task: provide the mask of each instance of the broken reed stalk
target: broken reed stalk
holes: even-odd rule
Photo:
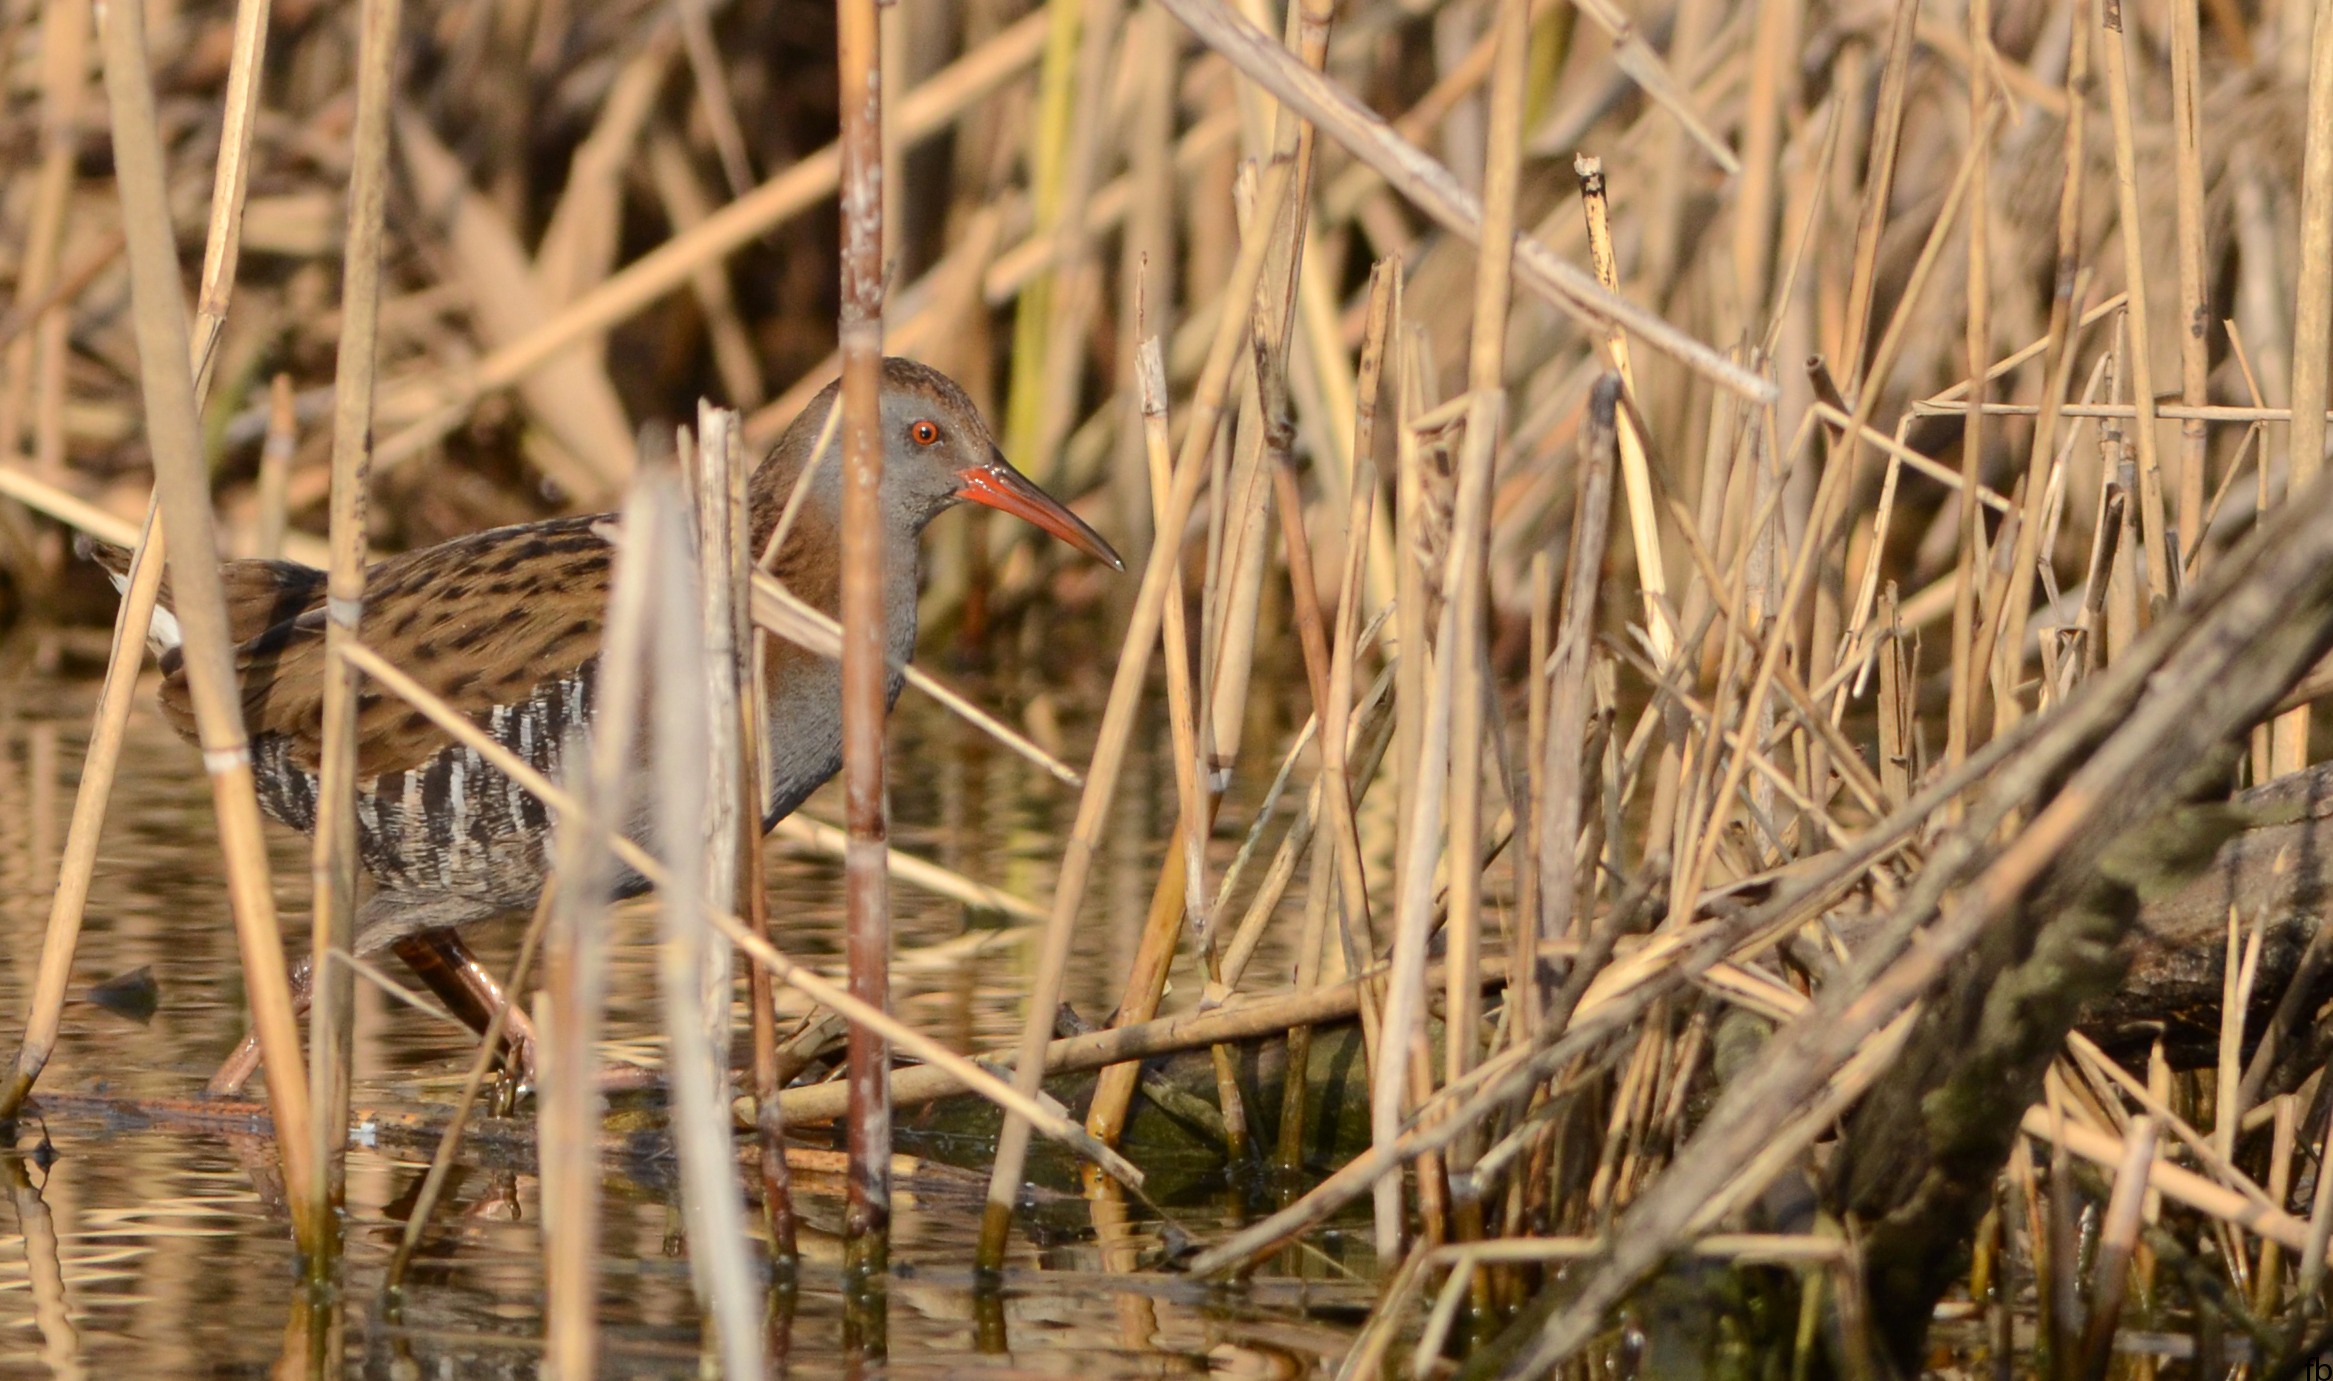
[[[742,514],[732,497],[742,492],[739,413],[700,402],[691,491],[694,509],[697,605],[704,669],[705,776],[703,802],[700,896],[733,902],[739,895],[740,856],[746,836],[738,816],[749,798],[741,784],[745,760],[740,756],[741,692],[740,633],[745,621],[740,603],[738,549]],[[734,966],[730,945],[717,937],[701,945],[705,1040],[717,1055],[712,1069],[725,1088],[732,1037]]]
[[[331,562],[327,586],[319,774],[311,862],[313,909],[311,925],[309,1091],[311,1153],[318,1178],[311,1192],[322,1214],[310,1266],[317,1279],[329,1278],[338,1250],[336,1208],[342,1198],[353,1026],[353,974],[332,956],[353,951],[360,882],[356,809],[358,733],[357,675],[341,654],[360,626],[366,584],[367,504],[378,345],[390,115],[402,0],[366,0],[360,9],[360,39],[340,340],[335,374],[330,507]]]
[[[2333,17],[2319,10],[2312,28],[2302,169],[2299,272],[2294,306],[2287,494],[2297,493],[2323,471],[2328,350],[2333,348],[2333,257],[2322,250],[2333,238]],[[2307,764],[2310,710],[2303,705],[2276,721],[2272,750],[2272,771],[2279,776],[2298,771]],[[2301,1294],[2315,1299],[2324,1257],[2321,1250],[2301,1273]],[[2313,1221],[2327,1216],[2321,1207]]]
[[[1250,315],[1228,309],[1221,314],[1191,403],[1184,439],[1165,507],[1157,514],[1154,541],[1105,706],[1077,815],[1064,849],[1051,908],[1039,941],[1036,969],[1018,1051],[1013,1088],[1023,1099],[1033,1099],[1041,1084],[1043,1051],[1050,1039],[1064,979],[1075,922],[1133,727],[1152,648],[1159,638],[1165,600],[1179,556],[1178,536],[1188,521],[1222,415],[1223,401]],[[1026,1156],[1029,1128],[1009,1115],[1000,1133],[985,1206],[977,1263],[984,1272],[1000,1270]],[[1267,237],[1256,235],[1242,245],[1224,294],[1226,304],[1251,300],[1263,269]],[[1289,188],[1290,166],[1276,162],[1264,174],[1257,198],[1258,217],[1274,217]]]
[[[838,81],[843,93],[840,180],[842,239],[840,346],[842,357],[841,432],[843,479],[841,599],[843,784],[849,841],[845,861],[847,899],[846,944],[850,991],[863,1005],[888,1012],[891,955],[884,741],[888,707],[881,492],[885,441],[881,409],[883,275],[882,103],[875,0],[837,0]],[[845,1230],[849,1242],[847,1272],[858,1283],[881,1274],[887,1263],[890,1192],[889,1050],[877,1032],[853,1025],[846,1063],[854,1107],[847,1134],[851,1163]]]
[[[1653,498],[1649,464],[1632,410],[1619,414],[1620,460],[1638,578],[1656,659],[1665,666],[1676,654],[1677,632],[1671,623],[1658,512]],[[1600,283],[1610,290],[1619,291],[1618,263],[1613,251],[1608,220],[1608,199],[1601,160],[1584,154],[1575,158],[1592,267]],[[1635,379],[1625,332],[1614,326],[1604,333],[1606,349],[1628,396],[1635,396]]]
[[[721,870],[706,859],[737,839],[725,818],[710,850],[704,847],[707,813],[715,795],[729,796],[727,776],[703,770],[715,744],[707,725],[719,712],[708,694],[709,679],[734,683],[731,648],[706,646],[703,621],[708,604],[694,587],[682,498],[668,475],[650,473],[641,480],[642,502],[633,511],[649,524],[654,643],[643,649],[662,673],[654,679],[651,723],[655,831],[668,877],[660,896],[658,974],[689,1261],[698,1296],[711,1306],[725,1376],[763,1376],[758,1300],[747,1251],[727,1096],[729,987],[709,984],[709,947],[726,945],[705,922],[709,877]],[[726,525],[727,483],[723,473],[716,511]],[[726,452],[729,427],[714,438]],[[708,545],[728,546],[700,531]],[[729,562],[718,568],[725,585]]]
[[[130,269],[146,428],[154,459],[163,528],[169,536],[174,609],[183,634],[184,663],[228,872],[229,892],[298,1239],[304,1251],[317,1251],[321,1221],[307,1128],[309,1110],[297,1028],[282,954],[228,628],[191,373],[186,365],[192,353],[165,187],[165,166],[146,54],[143,12],[130,5],[110,10],[103,37],[104,69]]]
[[[1176,835],[1183,845],[1185,908],[1196,928],[1205,906],[1203,853],[1208,832],[1205,791],[1200,778],[1201,766],[1186,615],[1184,568],[1178,560],[1170,574],[1162,608],[1161,630],[1174,772],[1179,812]],[[1136,368],[1152,514],[1163,512],[1168,504],[1173,459],[1170,436],[1165,363],[1157,336],[1141,341]]]

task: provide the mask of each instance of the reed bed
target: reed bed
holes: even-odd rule
[[[562,1377],[592,1373],[606,890],[616,862],[664,886],[663,995],[692,1266],[725,1365],[758,1371],[764,1344],[719,1072],[733,987],[751,989],[753,1067],[732,1089],[755,1133],[769,1260],[792,1255],[784,1132],[849,1119],[851,1222],[875,1244],[889,1215],[890,1112],[970,1091],[1004,1109],[980,1239],[985,1271],[1009,1265],[1032,1131],[1091,1163],[1094,1227],[1121,1272],[1153,1217],[1126,1125],[1151,1055],[1209,1050],[1208,1117],[1269,1204],[1166,1264],[1208,1278],[1304,1269],[1316,1233],[1370,1222],[1378,1294],[1337,1375],[1579,1376],[1743,1349],[1790,1375],[1914,1373],[1937,1348],[2002,1375],[2292,1375],[2326,1347],[2333,975],[2310,702],[2333,691],[2333,482],[2322,478],[2333,305],[2333,22],[2301,0],[1892,0],[1888,3],[1144,0],[803,0],[514,6],[455,0],[275,7],[188,0],[92,39],[86,4],[49,0],[0,16],[11,73],[0,136],[28,154],[0,187],[0,611],[61,618],[98,607],[60,529],[144,538],[72,827],[10,1114],[47,1057],[166,538],[301,1242],[328,1280],[345,1076],[347,828],[318,839],[312,1080],[301,1076],[210,565],[189,551],[330,564],[336,707],[359,685],[406,700],[491,761],[494,747],[358,636],[364,558],[500,523],[627,502],[605,677],[620,687],[585,781],[512,777],[560,807],[559,877],[537,919],[548,1346]],[[878,696],[881,569],[854,538],[840,628],[750,564],[743,471],[820,386],[846,377],[827,464],[879,468],[871,381],[881,351],[919,357],[962,381],[1019,465],[1116,541],[1135,575],[1113,584],[1026,531],[966,508],[934,525],[921,604],[926,662],[989,665],[1067,625],[1098,651],[1071,755],[1048,718],[981,725],[1056,777],[1076,816],[1040,895],[1017,897],[887,849]],[[843,657],[853,694],[848,829],[788,821],[851,876],[846,983],[789,959],[737,809],[757,786],[756,649],[774,635]],[[979,1065],[886,1013],[891,886],[928,888],[1029,923],[1021,1039]],[[1108,1029],[1062,1033],[1065,973],[1093,932],[1095,862],[1142,825],[1132,764],[1163,745],[1174,801]],[[1304,1121],[1313,1032],[1358,1024],[1367,1140],[1325,1160]],[[635,791],[700,858],[610,834]],[[850,1081],[787,1087],[822,1038],[848,1026]],[[629,780],[633,733],[719,765]],[[1286,1053],[1282,1097],[1253,1102],[1240,1063],[1261,1040]],[[774,983],[822,1003],[834,1023],[780,1037]],[[202,235],[193,320],[169,297],[171,253]],[[1065,1117],[1046,1077],[1098,1068],[1092,1097]],[[693,507],[657,460],[680,419]],[[398,1258],[422,1239],[462,1112]]]

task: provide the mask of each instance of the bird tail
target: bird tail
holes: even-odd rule
[[[240,645],[323,604],[325,595],[326,573],[295,562],[276,560],[230,560],[219,566],[230,643]],[[174,610],[173,588],[166,574],[146,636],[150,649],[160,658],[180,648],[183,638]],[[133,551],[83,535],[75,543],[79,554],[102,565],[118,591],[127,592]]]
[[[76,537],[76,551],[81,557],[94,561],[103,567],[116,590],[126,595],[133,556],[132,549],[102,541],[85,533]],[[146,639],[149,649],[159,659],[180,648],[183,641],[182,631],[173,611],[170,594],[165,583],[146,630]]]

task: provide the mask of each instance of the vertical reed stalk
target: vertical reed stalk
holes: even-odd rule
[[[2057,226],[2055,272],[2043,376],[2044,394],[2028,460],[2024,515],[2010,569],[2013,575],[2000,644],[2021,663],[2037,563],[2050,544],[2050,498],[2062,412],[2075,364],[2076,313],[2088,288],[2091,273],[2081,263],[2082,211],[2088,159],[2086,143],[2090,90],[2090,28],[2076,16],[2072,24],[2065,85],[2068,110],[2063,142],[2064,169]],[[1995,700],[1995,733],[2003,731],[2023,710],[2021,699],[2012,694]]]
[[[1966,332],[1967,403],[1961,441],[1960,536],[1955,571],[1951,693],[1947,710],[1946,767],[1955,768],[1967,757],[1976,705],[1986,678],[1977,663],[1978,587],[1984,579],[1982,505],[1975,500],[1982,477],[1990,353],[1989,192],[1990,150],[1987,146],[1990,54],[1990,0],[1969,0],[1967,12],[1971,57],[1968,80],[1970,138],[1979,142],[1973,153],[1967,223]]]
[[[142,7],[111,7],[103,36],[104,65],[129,261],[146,427],[154,459],[164,529],[170,536],[174,607],[184,638],[185,666],[228,870],[230,899],[266,1072],[270,1104],[301,1246],[313,1252],[319,1219],[312,1193],[316,1181],[307,1137],[308,1103],[296,1023],[282,953],[229,636],[191,374],[191,348],[165,187],[165,165],[148,68]]]
[[[2182,404],[2198,408],[2208,401],[2210,307],[2208,301],[2205,216],[2200,121],[2200,17],[2196,0],[2178,0],[2170,6],[2171,101],[2180,300],[2179,328]],[[2191,417],[2182,420],[2177,514],[2182,550],[2169,557],[2189,569],[2203,551],[2208,433],[2204,420]]]
[[[1593,386],[1581,435],[1579,497],[1575,504],[1560,615],[1551,663],[1534,671],[1551,678],[1543,737],[1546,756],[1535,766],[1540,779],[1533,788],[1543,805],[1536,814],[1539,884],[1538,942],[1560,939],[1571,926],[1579,891],[1576,858],[1584,768],[1582,756],[1590,694],[1587,682],[1593,649],[1597,593],[1607,531],[1620,385],[1617,375],[1606,374]],[[1542,1036],[1555,1034],[1542,1024]]]
[[[544,1230],[547,1354],[561,1381],[591,1381],[597,1361],[599,1190],[597,1143],[602,1102],[596,1083],[597,1043],[607,988],[607,917],[610,895],[609,823],[628,801],[645,670],[656,530],[649,511],[650,486],[641,485],[627,499],[610,587],[594,700],[602,708],[589,739],[571,738],[561,760],[587,774],[583,790],[573,793],[573,809],[558,812],[549,972],[537,1006],[540,1082],[538,1115]]]
[[[2312,31],[2302,176],[2299,272],[2296,287],[2287,494],[2297,494],[2323,471],[2328,352],[2333,346],[2333,254],[2325,250],[2333,241],[2333,16],[2319,8]],[[2272,751],[2272,769],[2280,776],[2301,770],[2307,764],[2310,709],[2303,705],[2276,721]],[[2303,1296],[2314,1299],[2324,1265],[2320,1230],[2311,1239],[2320,1249],[2304,1262],[2301,1287]],[[2325,1216],[2321,1209],[2312,1226]]]
[[[1649,462],[1632,413],[1625,410],[1620,414],[1620,458],[1632,540],[1646,623],[1658,661],[1664,667],[1675,654],[1677,637],[1667,604],[1668,589],[1657,507],[1653,498]],[[1575,158],[1592,267],[1606,290],[1619,292],[1618,269],[1609,227],[1608,198],[1601,159],[1582,154]],[[1625,332],[1615,323],[1604,333],[1607,352],[1628,397],[1636,397],[1636,382]]]
[[[655,827],[669,878],[660,899],[659,988],[667,1037],[672,1123],[679,1154],[689,1262],[699,1298],[711,1306],[725,1376],[751,1378],[763,1375],[757,1302],[746,1252],[726,1089],[729,986],[709,984],[711,928],[706,918],[709,879],[734,888],[734,855],[725,869],[713,859],[737,838],[726,811],[735,804],[726,772],[704,770],[717,745],[709,726],[735,724],[707,691],[718,680],[735,692],[732,646],[707,646],[704,610],[716,609],[726,624],[729,602],[692,591],[681,497],[663,475],[644,478],[642,508],[653,527],[654,665],[666,673],[655,678],[653,715]],[[699,471],[718,498],[699,509],[726,530],[727,465],[717,460]],[[700,455],[729,453],[735,413],[713,425]],[[726,586],[732,563],[724,558],[711,572]],[[719,833],[705,834],[708,814],[721,815]],[[710,531],[699,532],[707,546],[728,547]],[[704,674],[685,674],[694,660]]]
[[[1456,638],[1445,641],[1456,700],[1451,707],[1449,868],[1446,966],[1445,1081],[1454,1082],[1473,1070],[1481,1055],[1483,769],[1486,713],[1493,690],[1488,683],[1488,494],[1494,481],[1505,406],[1505,344],[1529,54],[1529,0],[1500,0],[1496,15],[1484,176],[1485,231],[1477,260],[1469,360],[1470,414],[1460,481],[1460,512],[1467,512],[1468,484],[1480,484],[1485,497],[1478,528],[1455,527],[1448,597],[1456,608]],[[1471,1164],[1471,1138],[1461,1138],[1449,1156],[1454,1169]],[[1479,1206],[1469,1201],[1459,1223],[1479,1237]]]
[[[2136,414],[2133,431],[2137,449],[2139,519],[2145,544],[2149,621],[2171,594],[2169,562],[2174,559],[2168,546],[2156,423],[2157,418],[2150,348],[2147,278],[2143,255],[2144,223],[2139,205],[2129,63],[2129,41],[2123,29],[2123,0],[2099,0],[2104,39],[2102,44],[2116,159],[2119,224],[2130,309],[2127,315],[2130,346],[2126,363]]]
[[[354,950],[359,878],[355,800],[357,785],[357,672],[345,661],[345,646],[357,633],[366,589],[367,497],[373,429],[390,111],[402,0],[366,0],[360,11],[359,65],[339,348],[335,377],[330,514],[331,565],[328,572],[320,772],[311,861],[312,892],[310,1047],[311,1151],[319,1178],[311,1191],[321,1212],[311,1272],[328,1276],[338,1247],[333,1209],[341,1199],[349,1098],[350,1041],[353,1029],[353,972],[332,958]]]
[[[846,943],[851,994],[873,1008],[888,1011],[890,944],[884,751],[886,694],[882,484],[884,449],[880,408],[883,301],[880,74],[876,0],[837,0],[838,59],[842,100],[842,313],[839,333],[842,358],[843,564],[840,619],[843,629],[843,775],[848,843],[845,863],[848,906]],[[854,1024],[848,1048],[850,1176],[846,1217],[850,1277],[862,1283],[886,1269],[890,1200],[889,1046],[877,1033]]]
[[[214,175],[205,259],[196,301],[190,352],[198,402],[207,396],[239,260],[244,202],[249,180],[249,160],[261,99],[260,90],[271,8],[264,0],[238,0],[218,159]]]
[[[712,904],[729,905],[738,895],[743,762],[740,755],[740,631],[743,624],[738,585],[738,511],[732,496],[741,486],[740,413],[700,402],[694,478],[698,611],[704,653],[706,750],[703,797],[701,895]],[[729,1083],[735,957],[727,939],[713,934],[701,946],[705,1036],[711,1052],[711,1074],[722,1088]]]
[[[2112,1358],[2114,1338],[2128,1282],[2133,1247],[2139,1235],[2149,1170],[2154,1162],[2159,1129],[2154,1117],[2142,1116],[2132,1118],[2124,1135],[2124,1156],[2115,1176],[2113,1192],[2100,1226],[2097,1252],[2092,1271],[2093,1295],[2081,1345],[2079,1376],[2085,1381],[2103,1381]]]
[[[1185,607],[1183,566],[1175,563],[1163,604],[1162,634],[1174,772],[1179,810],[1175,836],[1183,846],[1185,905],[1194,915],[1203,907],[1203,853],[1211,816],[1200,774],[1201,769]],[[1172,463],[1165,364],[1157,336],[1142,341],[1136,367],[1153,514],[1163,512],[1168,504]]]
[[[1536,1037],[1547,997],[1542,988],[1540,950],[1549,937],[1545,930],[1545,851],[1540,843],[1548,805],[1546,763],[1549,745],[1549,672],[1554,616],[1554,571],[1551,553],[1543,550],[1534,554],[1530,568],[1530,640],[1526,690],[1525,760],[1529,774],[1526,807],[1517,812],[1517,831],[1524,844],[1517,850],[1519,939],[1510,969],[1510,1002],[1514,1004],[1518,1042]]]

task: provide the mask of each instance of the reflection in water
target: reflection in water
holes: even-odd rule
[[[87,1374],[81,1360],[80,1339],[70,1319],[55,1223],[38,1187],[33,1183],[25,1156],[11,1154],[4,1156],[25,1255],[35,1324],[42,1338],[41,1359],[58,1381],[78,1381]]]
[[[23,1257],[0,1249],[0,1376],[332,1375],[537,1378],[544,1360],[539,1186],[530,1153],[482,1151],[457,1177],[399,1301],[382,1298],[381,1279],[430,1149],[360,1132],[347,1163],[346,1273],[336,1304],[301,1297],[272,1148],[181,1115],[244,1025],[240,973],[200,760],[165,727],[141,691],[107,823],[63,1032],[43,1088],[152,1102],[153,1118],[48,1114],[61,1158],[43,1175],[19,1155],[6,1156]],[[770,1290],[767,1321],[772,1374],[795,1379],[1014,1370],[1108,1378],[1204,1374],[1214,1354],[1251,1368],[1261,1336],[1310,1338],[1309,1371],[1342,1352],[1342,1331],[1305,1321],[1322,1288],[1364,1299],[1360,1286],[1320,1285],[1310,1297],[1263,1281],[1240,1303],[1131,1271],[1156,1245],[1156,1223],[1114,1198],[1092,1204],[1047,1194],[1001,1288],[977,1289],[969,1271],[986,1176],[903,1175],[893,1214],[890,1275],[859,1300],[843,1290],[840,1182],[795,1171],[802,1263],[796,1284]],[[1024,896],[1044,897],[1074,800],[1047,777],[911,697],[901,704],[894,752],[934,770],[896,775],[894,844]],[[94,683],[32,673],[22,638],[0,645],[0,944],[15,962],[0,969],[0,1029],[21,1021],[95,694]],[[619,1107],[600,1183],[599,1376],[618,1379],[695,1375],[706,1342],[685,1261],[666,1254],[675,1192],[669,1152],[629,1134]],[[904,1018],[963,1049],[1008,1047],[1017,1033],[1030,931],[897,886],[895,1000]],[[1172,792],[1172,776],[1139,758],[1109,846],[1110,887],[1097,888],[1067,990],[1077,1010],[1098,1017],[1113,1005],[1156,866],[1151,794]],[[472,1052],[464,1037],[390,1003],[360,985],[352,1050],[358,1114],[450,1103]],[[652,1063],[659,1059],[650,908],[635,903],[616,911],[604,1060]],[[839,870],[770,849],[771,915],[789,952],[837,970],[842,909]],[[144,1026],[78,1000],[93,984],[151,965],[160,1005]],[[277,899],[287,935],[306,935],[305,842],[271,828]],[[489,964],[507,968],[522,920],[477,935]],[[1058,697],[1074,734],[1089,729],[1099,684]],[[1202,984],[1178,972],[1175,1001],[1195,1001]],[[1010,705],[1032,693],[1019,684],[986,697]],[[1268,944],[1255,968],[1282,962]]]

